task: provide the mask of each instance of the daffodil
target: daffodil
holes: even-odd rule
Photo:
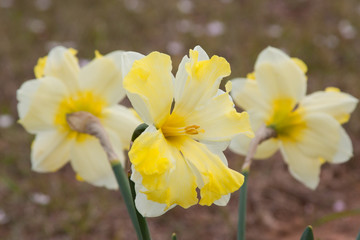
[[[37,79],[26,81],[17,92],[18,103],[19,121],[29,133],[36,134],[31,151],[31,157],[32,169],[38,172],[53,172],[70,162],[78,177],[97,186],[104,186],[111,189],[117,189],[116,180],[104,151],[95,137],[73,131],[68,124],[67,115],[75,112],[84,111],[96,116],[101,122],[109,136],[110,140],[122,162],[125,158],[122,150],[129,146],[131,135],[139,122],[129,109],[118,104],[126,95],[122,85],[123,78],[127,73],[135,59],[140,59],[142,55],[132,52],[125,52],[117,51],[104,56],[98,56],[83,68],[79,67],[78,61],[75,50],[62,47],[53,48],[47,57],[40,58],[34,70]]]
[[[249,113],[252,126],[255,132],[263,125],[274,130],[277,136],[260,144],[254,158],[268,158],[280,149],[285,161],[288,165],[291,174],[312,190],[318,186],[321,166],[324,162],[333,163],[341,163],[347,161],[352,155],[352,147],[351,140],[340,124],[347,122],[358,101],[357,99],[348,94],[340,92],[338,88],[328,88],[324,91],[318,91],[306,96],[307,79],[306,75],[307,67],[301,60],[291,58],[276,48],[269,47],[260,53],[255,65],[255,73],[248,75],[248,79],[232,79],[233,88],[231,93],[235,103]],[[250,139],[239,135],[234,138],[230,145],[230,149],[239,154],[247,154]]]
[[[129,153],[129,157],[132,164],[132,179],[135,183],[135,189],[137,193],[135,203],[140,213],[145,216],[158,216],[177,205],[187,208],[195,204],[206,205],[216,204],[221,205],[226,205],[232,192],[236,191],[243,183],[243,175],[227,167],[227,161],[223,153],[231,138],[236,134],[242,133],[249,136],[253,135],[246,112],[237,113],[228,92],[219,91],[219,85],[223,77],[230,75],[230,65],[223,57],[214,56],[210,59],[203,49],[198,46],[182,59],[175,78],[172,74],[171,60],[169,56],[158,52],[152,52],[141,60],[135,61],[131,70],[124,80],[124,86],[131,102],[141,118],[149,127],[135,140]],[[199,201],[197,189],[199,189]]]

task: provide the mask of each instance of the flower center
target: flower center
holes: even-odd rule
[[[306,128],[306,124],[303,119],[304,111],[302,107],[295,103],[294,99],[278,99],[273,102],[273,110],[270,117],[266,122],[267,126],[272,128],[276,131],[278,139],[285,140],[298,141],[303,129]]]
[[[81,91],[76,94],[71,96],[64,99],[60,102],[58,110],[54,120],[55,125],[59,126],[62,130],[67,131],[75,132],[71,130],[66,119],[66,115],[76,112],[83,111],[88,112],[97,117],[101,120],[102,110],[107,104],[105,100],[99,96],[95,95],[89,91]],[[79,135],[85,135],[84,133]]]
[[[204,129],[201,129],[200,126],[196,125],[190,125],[186,126],[185,122],[183,117],[180,116],[175,113],[172,113],[169,118],[164,124],[161,128],[162,131],[165,137],[171,137],[189,135],[196,135],[200,133],[205,133]]]

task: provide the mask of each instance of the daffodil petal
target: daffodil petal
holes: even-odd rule
[[[113,60],[117,68],[121,73],[122,78],[123,80],[133,66],[134,61],[139,60],[145,56],[141,54],[136,52],[128,51],[115,51],[105,55],[104,57]]]
[[[103,97],[109,105],[117,104],[119,102],[125,97],[125,91],[123,87],[121,72],[117,68],[115,64],[112,60],[105,57],[95,59],[81,69],[79,76],[80,86],[83,91],[90,91],[98,95]]]
[[[117,183],[109,162],[106,155],[99,142],[95,137],[90,136],[86,136],[86,138],[81,140],[82,141],[77,140],[71,153],[71,164],[76,173],[82,178],[86,181],[96,186],[101,186],[105,187],[109,189],[117,189],[118,187]]]
[[[259,88],[266,101],[272,101],[275,99],[283,99],[290,98],[295,100],[295,102],[300,102],[306,94],[306,77],[301,68],[284,53],[278,49],[270,47],[268,47],[260,53],[255,65],[255,73],[256,79]]]
[[[320,157],[328,161],[332,161],[337,153],[339,152],[339,146],[342,146],[341,140],[345,140],[341,136],[342,127],[335,119],[327,114],[321,113],[312,113],[304,116],[304,120],[306,121],[306,128],[302,132],[301,136],[301,140],[297,144],[299,145],[298,148],[311,158],[315,158],[316,159]],[[348,160],[352,155],[352,153],[345,149],[337,158],[337,162],[342,162]]]
[[[270,157],[275,154],[279,147],[277,140],[273,139],[270,139],[263,142],[259,145],[258,146],[256,152],[254,156],[255,159],[265,159]],[[229,146],[230,150],[238,154],[246,156],[248,153],[249,148],[251,140],[252,139],[244,135],[239,134],[232,139]]]
[[[196,183],[195,178],[186,162],[176,147],[172,143],[165,139],[160,130],[156,130],[154,127],[150,126],[135,140],[129,153],[130,159],[136,171],[140,173],[142,177],[142,185],[148,190],[144,192],[147,196],[147,199],[163,204],[166,204],[168,208],[174,204],[187,208],[197,203]],[[177,180],[181,178],[180,182]]]
[[[229,97],[228,93],[224,93],[217,96],[207,102],[207,104],[198,109],[194,109],[185,120],[187,126],[194,125],[198,125],[203,131],[198,134],[192,136],[197,140],[229,141],[235,135],[239,133],[243,133],[253,138],[253,133],[250,124],[249,118],[246,112],[239,113],[234,109],[233,103]],[[178,110],[175,108],[174,113]]]
[[[132,165],[132,172],[131,179],[135,184],[135,190],[136,194],[135,203],[137,209],[143,217],[156,217],[162,215],[168,211],[176,206],[175,204],[169,207],[165,204],[160,203],[149,200],[148,201],[146,194],[142,192],[144,192],[148,191],[142,184],[142,178],[141,174],[136,171]]]
[[[198,171],[198,175],[201,175],[202,179],[197,179],[200,190],[201,199],[199,203],[201,205],[210,205],[223,196],[233,192],[239,189],[243,183],[244,179],[243,175],[235,171],[228,168],[219,157],[210,151],[205,145],[193,140],[185,141],[180,149],[184,157],[189,163],[194,173]]]
[[[349,94],[341,92],[331,91],[319,91],[311,94],[305,97],[301,103],[302,106],[309,112],[323,112],[331,115],[336,119],[342,124],[348,121],[350,115],[354,110],[358,102],[358,100],[354,97]]]
[[[156,52],[152,52],[147,56],[137,61],[135,61],[132,68],[124,80],[124,87],[132,104],[141,117],[146,123],[151,124],[153,123],[157,126],[161,126],[168,117],[170,113],[170,110],[173,99],[173,83],[171,71],[172,67],[170,57],[167,55]]]
[[[75,92],[79,90],[78,79],[78,75],[80,70],[77,59],[74,55],[74,51],[72,49],[68,49],[60,46],[54,48],[50,51],[45,64],[44,73],[45,76],[49,76],[57,78],[64,82],[64,84],[68,87],[68,91]]]
[[[222,78],[228,76],[231,72],[229,63],[223,57],[214,56],[208,60],[203,59],[206,53],[199,47],[192,50],[190,50],[190,58],[184,58],[179,67],[176,80],[176,91],[175,97],[176,107],[179,112],[189,112],[197,106],[200,106],[216,95]]]
[[[20,117],[19,123],[23,125],[28,132],[32,133],[36,133],[40,131],[54,129],[55,127],[55,118],[56,112],[60,103],[68,94],[67,89],[62,82],[55,78],[50,77],[46,77],[38,80],[34,80],[24,83],[17,92],[17,98],[19,102],[18,109]]]
[[[311,189],[315,189],[318,186],[320,179],[321,162],[317,158],[313,158],[305,153],[299,148],[297,143],[292,143],[288,142],[286,143],[282,142],[280,148],[283,155],[285,161],[288,165],[290,173],[294,176],[294,178],[303,183],[303,184]]]
[[[69,160],[69,156],[74,143],[74,138],[72,138],[66,133],[61,132],[54,130],[49,131],[44,131],[37,134],[34,141],[32,147],[31,156],[32,170],[39,172],[52,172],[57,170],[66,164]]]
[[[334,163],[342,163],[348,161],[353,155],[353,149],[351,140],[348,135],[342,127],[340,129],[340,138],[338,146],[337,151],[333,159],[329,160],[329,162]]]
[[[132,110],[125,107],[121,105],[117,105],[104,109],[102,116],[102,123],[113,131],[116,132],[121,140],[122,144],[125,148],[129,147],[132,135],[137,126],[141,124],[140,120],[135,116]]]
[[[271,106],[270,102],[266,101],[258,87],[258,82],[253,80],[237,78],[232,80],[231,79],[232,85],[231,95],[236,105],[247,111],[253,110],[260,114],[261,113],[264,119],[267,113],[271,111]]]

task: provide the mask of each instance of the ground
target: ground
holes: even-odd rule
[[[46,55],[52,47],[58,44],[78,49],[81,62],[93,58],[94,49],[104,53],[120,49],[137,51],[146,54],[155,50],[172,55],[174,72],[183,56],[198,43],[210,54],[223,56],[231,63],[232,71],[231,78],[242,77],[251,72],[258,53],[268,45],[283,49],[290,55],[304,60],[309,67],[308,92],[313,92],[332,85],[360,98],[360,40],[360,3],[356,0],[339,1],[313,0],[282,1],[278,0],[211,0],[203,1],[179,0],[175,1],[113,0],[106,1],[86,0],[74,1],[30,0],[0,0],[0,117],[8,116],[16,121],[17,117],[15,92],[24,81],[34,78],[33,68],[38,58]],[[33,137],[17,124],[0,125],[0,239],[135,239],[135,235],[120,193],[92,186],[76,180],[71,167],[67,166],[55,173],[42,174],[31,171],[30,156],[30,147]],[[339,165],[323,165],[320,185],[315,191],[309,190],[290,175],[279,153],[268,160],[254,162],[250,173],[248,191],[247,240],[299,239],[304,228],[310,224],[314,226],[315,237],[324,240],[355,239],[360,229],[360,148],[360,113],[357,109],[345,127],[354,142],[354,156],[349,162]],[[237,219],[238,192],[234,192],[227,207],[192,207],[188,209],[177,207],[161,217],[148,219],[149,226],[153,239],[169,239],[173,232],[178,233],[178,239],[235,239]],[[226,150],[231,168],[239,170],[244,159]]]

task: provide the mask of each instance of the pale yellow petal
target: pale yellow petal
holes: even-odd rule
[[[39,172],[51,172],[56,171],[63,166],[69,161],[69,156],[71,151],[74,144],[74,138],[69,136],[69,134],[61,132],[54,130],[50,131],[44,131],[37,134],[31,148],[31,158],[32,170]]]
[[[200,126],[201,130],[199,134],[193,135],[194,138],[199,140],[218,141],[229,141],[235,135],[240,133],[245,134],[251,137],[253,136],[253,133],[250,124],[249,118],[247,112],[238,113],[235,109],[232,101],[227,92],[210,99],[202,108],[194,109],[185,119],[185,125],[188,126],[195,125]],[[177,113],[177,108],[175,106],[174,113]]]
[[[20,118],[19,123],[23,125],[27,131],[34,133],[45,130],[54,129],[55,127],[55,116],[61,101],[68,96],[67,88],[65,86],[62,82],[55,78],[50,77],[47,77],[24,83],[17,92],[17,98],[19,102],[18,107]]]
[[[305,97],[301,103],[302,106],[309,112],[323,112],[329,114],[339,121],[338,122],[342,124],[348,121],[350,115],[354,110],[358,102],[358,99],[346,93],[335,91],[328,90],[330,91],[321,91],[315,92]]]
[[[329,160],[329,162],[334,163],[342,163],[348,161],[353,155],[353,149],[351,140],[348,135],[342,127],[341,126],[340,133],[340,138],[338,146],[337,151],[333,159]]]
[[[321,113],[310,113],[304,116],[304,120],[306,121],[306,128],[302,131],[301,136],[301,140],[297,143],[300,150],[305,154],[311,158],[317,159],[321,157],[326,161],[333,161],[336,155],[339,151],[339,146],[343,146],[342,145],[341,141],[345,141],[341,134],[342,130],[341,125],[332,117],[327,114]],[[336,162],[343,162],[347,160],[351,157],[352,153],[346,150],[337,156]]]
[[[121,105],[116,105],[109,108],[104,109],[102,116],[102,124],[108,128],[112,129],[118,135],[121,140],[122,144],[125,148],[129,147],[132,135],[137,126],[141,124],[141,121],[135,116],[133,111]]]
[[[288,165],[290,173],[292,174],[294,178],[301,182],[310,189],[314,189],[318,186],[320,179],[321,162],[317,158],[313,158],[301,150],[296,143],[292,143],[288,142],[289,143],[282,143],[280,148],[283,155],[285,161]]]
[[[144,121],[149,124],[153,123],[157,126],[161,126],[168,117],[170,113],[170,110],[173,99],[173,84],[171,70],[172,69],[170,57],[167,55],[157,52],[153,52],[147,56],[137,61],[135,61],[132,68],[124,80],[124,86],[128,94],[128,96],[134,107]]]
[[[79,74],[80,86],[83,91],[90,91],[95,94],[103,97],[106,101],[108,105],[116,104],[122,100],[125,96],[125,91],[123,85],[121,73],[117,68],[113,60],[104,57],[96,58],[84,67],[81,70]]]
[[[235,171],[228,168],[219,157],[207,149],[205,145],[190,139],[189,141],[185,141],[181,147],[181,151],[184,157],[188,162],[194,172],[198,172],[197,176],[201,176],[201,179],[197,179],[198,185],[200,189],[201,200],[199,201],[200,205],[210,205],[222,197],[239,189],[243,183],[244,179],[243,175]]]
[[[288,56],[279,49],[268,47],[260,53],[255,65],[255,76],[260,90],[267,102],[276,99],[293,99],[297,102],[301,101],[305,95],[306,91],[306,76],[300,67]]]
[[[184,58],[178,69],[182,74],[178,73],[175,81],[177,85],[177,91],[175,100],[178,111],[185,113],[190,111],[197,106],[200,106],[216,95],[222,78],[227,76],[231,73],[229,64],[223,57],[214,56],[208,60],[201,60],[200,57],[204,55],[196,50],[190,50],[190,58]],[[185,67],[186,74],[183,72]],[[181,84],[176,82],[181,82]]]
[[[250,80],[238,78],[231,80],[232,84],[232,88],[231,95],[236,105],[247,111],[251,111],[252,110],[257,112],[257,115],[261,115],[265,120],[265,115],[271,111],[271,103],[266,100],[262,93],[259,89],[257,81]]]
[[[68,87],[69,91],[74,92],[78,91],[79,89],[78,77],[79,71],[78,59],[75,57],[75,53],[73,49],[68,49],[60,46],[54,48],[50,51],[46,61],[45,67],[43,73],[45,76],[49,76],[57,78],[64,82],[64,84]]]
[[[86,137],[76,141],[72,152],[70,156],[71,160],[71,164],[74,170],[81,178],[90,183],[97,186],[105,187],[109,189],[117,189],[118,187],[115,177],[110,164],[105,153],[100,144],[98,140],[94,137],[90,136],[86,136]]]

